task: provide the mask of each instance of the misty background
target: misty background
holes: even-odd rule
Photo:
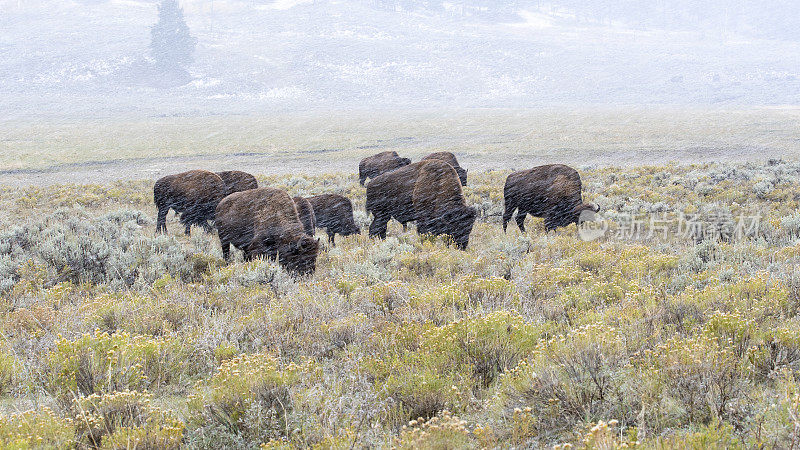
[[[158,0],[0,0],[0,110],[6,120],[31,116],[200,115],[327,109],[414,109],[446,107],[483,108],[517,108],[587,105],[672,105],[775,106],[800,104],[800,1],[694,0],[493,1],[487,0],[179,0],[195,49],[184,73],[165,74],[158,69],[151,50],[151,29],[158,19]]]

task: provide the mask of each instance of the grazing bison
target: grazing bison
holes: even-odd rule
[[[429,160],[434,159],[443,161],[451,165],[456,171],[458,175],[460,182],[462,186],[467,186],[467,170],[462,168],[459,164],[454,154],[450,152],[435,152],[424,157],[422,160]]]
[[[308,199],[298,196],[292,198],[295,204],[298,214],[300,220],[307,235],[314,236],[315,234],[315,229],[317,225],[314,209]]]
[[[578,223],[580,213],[585,210],[599,211],[599,207],[582,202],[580,175],[573,168],[559,164],[538,166],[528,170],[511,173],[507,178],[504,189],[505,211],[503,217],[503,228],[505,232],[509,220],[517,208],[516,223],[521,231],[525,232],[524,223],[526,214],[543,218],[546,231],[552,230],[560,226],[566,226],[572,223]]]
[[[220,202],[216,211],[216,222],[224,258],[230,261],[230,244],[244,251],[245,260],[250,260],[257,256],[277,257],[279,263],[291,273],[303,275],[314,273],[319,244],[317,240],[306,234],[293,201],[285,191],[273,188],[260,188],[232,194]]]
[[[234,171],[227,171],[217,172],[223,181],[226,187],[226,196],[233,193],[258,188],[258,182],[254,176],[245,172],[233,170]]]
[[[186,172],[165,176],[156,181],[154,188],[154,202],[158,209],[156,233],[166,232],[166,216],[171,208],[180,216],[180,221],[185,227],[185,234],[190,236],[190,229],[192,224],[202,226],[208,231],[212,230],[208,220],[214,220],[215,208],[225,195],[225,185],[222,179],[215,173],[202,170],[192,170]]]
[[[442,234],[450,235],[461,249],[465,248],[477,213],[474,209],[465,205],[458,176],[452,166],[439,160],[427,160],[409,165],[377,177],[367,184],[366,210],[374,215],[369,232],[370,236],[386,237],[388,221],[394,218],[405,226],[407,222],[417,220],[419,233]]]
[[[322,194],[308,198],[317,219],[317,226],[325,229],[331,244],[335,246],[335,234],[346,236],[360,233],[360,229],[355,223],[353,215],[353,209],[351,201],[346,197],[335,194]]]
[[[412,196],[413,203],[418,232],[422,234],[446,235],[451,237],[459,249],[464,250],[467,246],[470,234],[478,212],[473,208],[467,206],[463,196],[459,177],[454,167],[444,161],[436,160],[431,160],[421,166],[417,177]]]
[[[373,219],[369,229],[370,237],[378,236],[382,239],[386,238],[387,224],[393,218],[402,224],[405,229],[407,223],[415,220],[413,201],[413,191],[421,166],[430,163],[430,161],[422,161],[404,166],[391,172],[385,173],[372,179],[366,186],[366,211],[373,214]]]
[[[374,178],[384,173],[389,172],[404,166],[410,165],[410,159],[406,158],[401,158],[396,151],[385,151],[362,159],[359,165],[359,176],[360,184],[363,186],[368,178]]]

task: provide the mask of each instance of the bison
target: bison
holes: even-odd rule
[[[417,221],[419,233],[425,233],[450,235],[460,249],[465,248],[478,211],[466,206],[457,173],[450,165],[438,160],[427,160],[409,165],[377,177],[367,184],[366,210],[374,215],[369,232],[370,236],[386,237],[388,221],[394,218],[404,225],[411,221]]]
[[[387,224],[393,218],[402,224],[405,229],[407,223],[415,220],[413,204],[413,192],[419,171],[421,166],[431,161],[413,163],[376,177],[369,182],[366,187],[366,211],[373,214],[373,219],[369,229],[370,237],[378,236],[382,239],[386,238]]]
[[[254,176],[245,172],[233,170],[234,171],[227,171],[217,172],[223,181],[226,187],[226,196],[233,193],[258,188],[258,182]]]
[[[337,233],[343,236],[358,234],[360,233],[360,229],[355,223],[352,204],[348,198],[337,194],[323,194],[314,196],[308,198],[317,219],[317,225],[321,228],[325,228],[330,243],[335,246],[335,236]]]
[[[413,191],[412,198],[418,233],[422,234],[443,235],[450,236],[460,250],[465,250],[477,215],[477,209],[467,206],[462,191],[458,174],[453,166],[443,161],[435,159],[421,165]]]
[[[215,173],[202,170],[192,170],[186,172],[165,176],[157,180],[154,186],[154,202],[158,210],[157,216],[156,233],[166,232],[166,216],[171,208],[180,216],[180,221],[185,227],[185,234],[190,235],[191,225],[201,225],[208,231],[212,230],[208,220],[214,220],[216,207],[225,195],[225,185],[222,179]]]
[[[546,231],[574,223],[578,224],[580,213],[585,210],[600,211],[597,206],[585,203],[582,200],[580,176],[576,170],[565,165],[555,164],[535,167],[529,170],[514,172],[507,177],[504,190],[505,211],[503,217],[503,228],[505,233],[507,223],[517,209],[516,222],[521,232],[525,232],[524,221],[527,214],[543,218]]]
[[[300,196],[297,196],[292,198],[295,204],[298,214],[300,220],[307,235],[313,236],[315,235],[315,231],[317,224],[315,212],[309,200]]]
[[[225,261],[230,261],[230,244],[243,250],[245,259],[250,260],[259,256],[277,259],[280,265],[293,274],[306,275],[314,272],[318,253],[319,242],[305,232],[293,201],[285,191],[273,188],[260,188],[232,194],[220,202],[216,210],[216,222]]]
[[[459,164],[454,154],[450,152],[435,152],[424,157],[422,160],[429,160],[434,159],[443,161],[451,165],[456,171],[458,175],[460,182],[462,186],[467,186],[467,170],[462,168]]]
[[[410,159],[406,158],[401,158],[396,151],[385,151],[372,156],[367,157],[361,160],[359,164],[359,180],[362,187],[368,178],[374,178],[382,174],[410,164]]]

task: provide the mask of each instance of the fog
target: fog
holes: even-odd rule
[[[90,0],[72,1],[0,0],[0,110],[5,119],[33,116],[198,115],[327,109],[519,108],[586,105],[646,105],[759,106],[794,105],[800,102],[800,1],[662,1],[599,1],[361,0],[180,0],[189,35],[197,41],[190,61],[177,70],[163,70],[154,58],[151,29],[159,19],[158,1],[124,0]]]

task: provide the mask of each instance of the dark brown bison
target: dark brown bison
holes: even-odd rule
[[[366,187],[366,213],[372,213],[373,219],[369,229],[370,237],[378,236],[382,239],[386,238],[387,224],[393,218],[402,224],[405,229],[407,223],[415,220],[413,204],[413,191],[421,166],[431,161],[413,163],[376,177],[369,182]]]
[[[186,172],[165,176],[156,181],[154,188],[154,202],[158,209],[156,233],[166,232],[166,216],[171,208],[180,216],[180,221],[185,227],[185,235],[190,235],[191,225],[201,225],[208,231],[212,229],[209,220],[214,220],[216,207],[225,195],[225,186],[223,180],[215,173],[202,170],[192,170]]]
[[[438,160],[428,160],[414,163],[377,177],[367,184],[366,210],[374,215],[369,232],[370,236],[386,237],[387,224],[393,217],[403,225],[416,219],[420,233],[441,234],[449,234],[460,248],[465,249],[477,212],[465,205],[457,173],[450,165]]]
[[[233,170],[234,171],[227,171],[217,172],[225,184],[226,188],[226,195],[229,195],[233,193],[258,188],[258,182],[254,176],[245,172]]]
[[[313,273],[319,248],[318,240],[306,234],[293,201],[285,191],[273,188],[260,188],[232,194],[220,202],[216,211],[216,223],[225,261],[230,261],[230,244],[243,251],[246,261],[259,256],[274,258],[290,273],[303,275]]]
[[[309,200],[300,196],[297,196],[292,198],[295,204],[298,214],[300,220],[307,235],[314,236],[317,223],[314,209]]]
[[[467,170],[462,168],[459,164],[454,154],[450,152],[435,152],[424,157],[422,160],[426,160],[435,159],[443,161],[451,165],[455,169],[457,173],[462,186],[467,186]]]
[[[339,234],[343,236],[347,236],[361,233],[360,229],[355,223],[352,204],[348,198],[337,194],[322,194],[307,198],[313,208],[317,221],[317,226],[325,229],[331,244],[335,246],[335,235]]]
[[[422,234],[446,235],[451,237],[459,249],[465,249],[478,212],[473,208],[467,206],[462,193],[461,184],[455,168],[443,161],[434,159],[421,166],[416,181],[412,197],[418,232]]]
[[[597,206],[585,203],[582,200],[580,176],[575,169],[560,164],[538,166],[528,170],[511,173],[507,178],[504,189],[505,211],[503,217],[503,228],[505,233],[507,223],[517,209],[516,222],[520,230],[524,232],[524,221],[527,214],[543,218],[546,231],[552,230],[560,226],[566,226],[572,223],[577,223],[581,212],[585,210],[600,211]]]
[[[360,184],[363,186],[368,178],[374,178],[382,174],[410,164],[410,159],[406,158],[401,158],[396,151],[385,151],[372,156],[367,157],[361,160],[359,166],[359,176]]]

